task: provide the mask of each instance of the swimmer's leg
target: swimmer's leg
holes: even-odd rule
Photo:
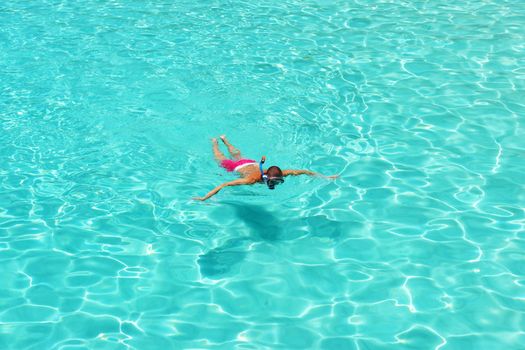
[[[229,152],[234,159],[237,160],[241,159],[241,152],[230,143],[227,139],[225,135],[221,135],[220,137],[223,142],[227,147]]]
[[[212,141],[212,146],[215,159],[220,163],[221,162],[227,159],[225,155],[219,150],[218,143],[216,138],[213,138]]]

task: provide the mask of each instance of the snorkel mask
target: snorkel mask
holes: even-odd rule
[[[268,186],[268,188],[272,190],[275,189],[275,185],[281,184],[284,183],[284,179],[281,177],[269,177],[265,174],[264,173],[263,169],[263,165],[266,159],[263,155],[259,164],[260,166],[261,178],[264,183]]]

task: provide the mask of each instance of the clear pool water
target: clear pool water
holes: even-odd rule
[[[521,1],[224,1],[2,1],[0,15],[0,349],[459,349],[523,349],[525,345],[525,196],[524,192],[525,154],[525,3]],[[224,133],[251,159],[266,155],[270,164],[342,175],[337,181],[296,177],[273,192],[259,186],[226,189],[206,203],[190,200],[235,177],[218,168],[212,158],[210,138]]]

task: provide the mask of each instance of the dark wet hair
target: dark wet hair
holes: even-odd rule
[[[270,166],[267,170],[266,175],[269,177],[283,177],[283,174],[280,168],[276,166]]]

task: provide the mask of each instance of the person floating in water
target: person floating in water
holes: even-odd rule
[[[213,150],[214,156],[221,166],[229,172],[238,172],[241,178],[232,181],[226,182],[216,187],[203,197],[196,197],[195,200],[203,201],[213,196],[225,187],[231,186],[250,185],[258,183],[267,185],[269,189],[274,190],[275,186],[283,183],[286,176],[308,175],[313,176],[320,176],[333,179],[338,177],[337,175],[333,176],[326,176],[307,170],[282,170],[276,166],[271,166],[264,171],[263,164],[266,159],[264,155],[259,163],[254,160],[242,158],[240,151],[231,144],[227,139],[225,135],[219,136],[227,147],[230,154],[233,159],[228,159],[219,149],[217,138],[212,139]]]

